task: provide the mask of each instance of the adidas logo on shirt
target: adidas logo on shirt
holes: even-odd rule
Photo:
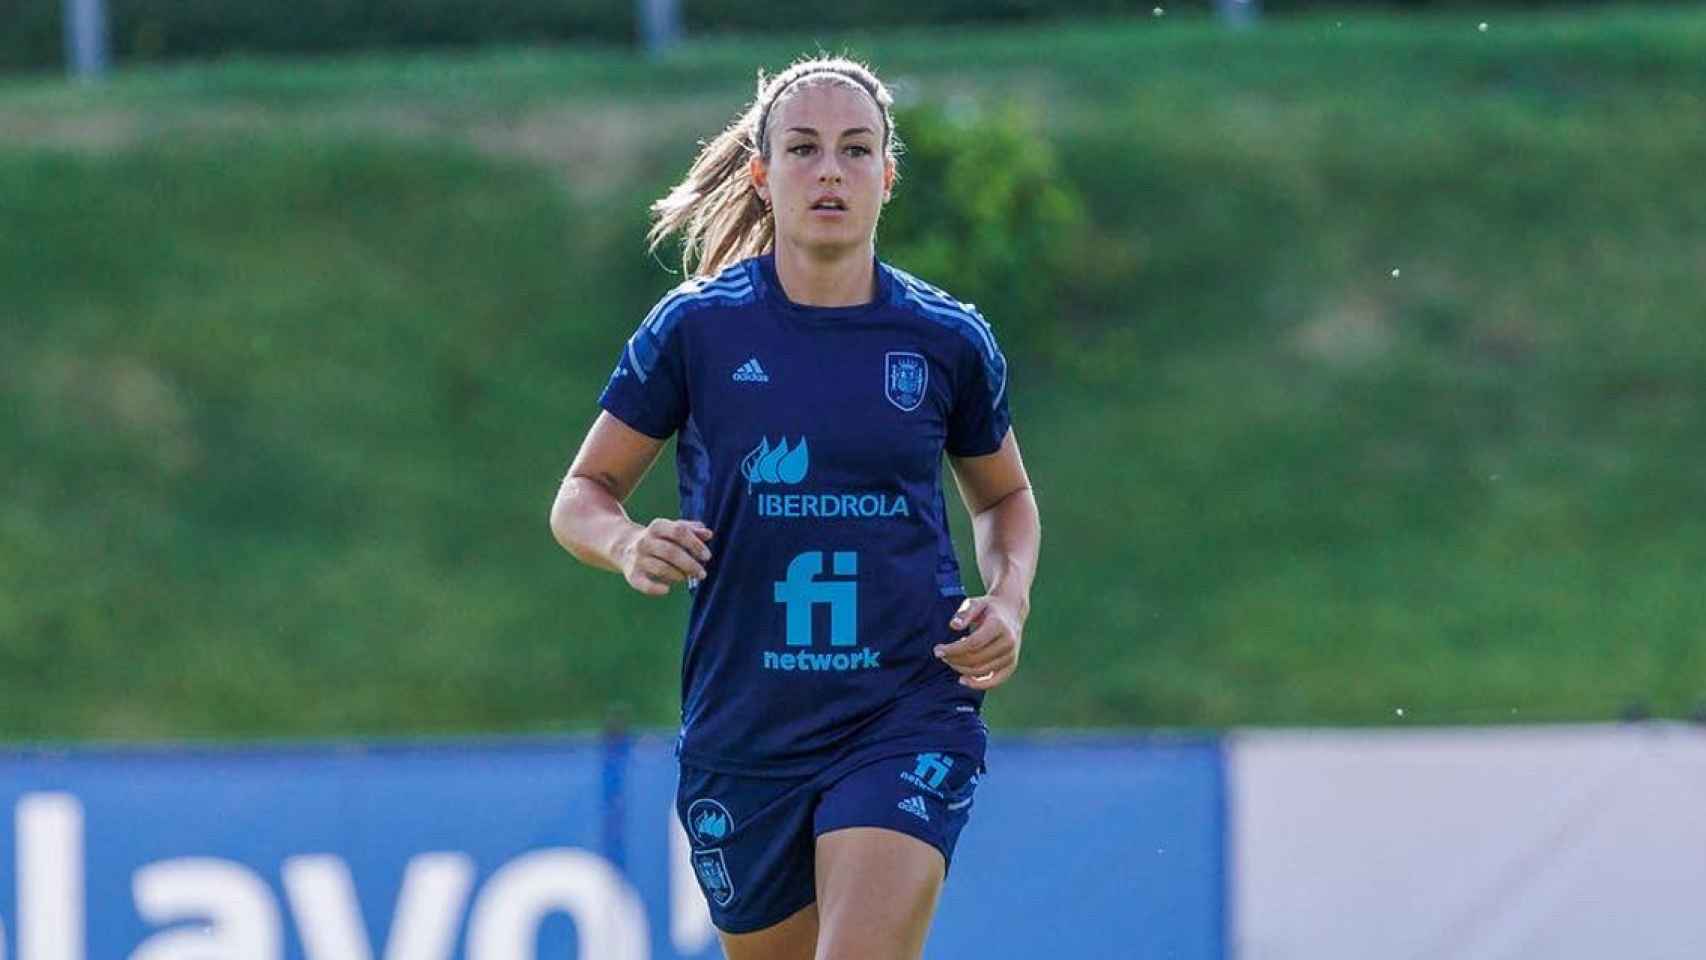
[[[898,808],[928,822],[930,818],[922,797],[917,794],[898,803]]]
[[[735,382],[745,382],[768,383],[770,379],[758,362],[756,358],[751,358],[743,364],[733,373],[732,378]]]

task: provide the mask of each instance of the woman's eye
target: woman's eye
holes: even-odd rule
[[[806,155],[816,148],[814,144],[797,144],[789,148],[788,152],[798,156],[802,156]]]
[[[853,145],[848,148],[851,153],[856,156],[868,156],[871,152],[870,148],[862,145]]]

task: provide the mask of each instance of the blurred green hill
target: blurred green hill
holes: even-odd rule
[[[1612,717],[1633,704],[1674,716],[1706,699],[1706,513],[1706,123],[1706,12],[1625,10],[1565,16],[1297,18],[1241,33],[1183,19],[833,37],[883,70],[907,99],[954,116],[1015,110],[1044,135],[1084,205],[1053,306],[1015,314],[970,288],[1009,348],[1016,421],[1042,505],[1047,540],[1021,672],[988,703],[994,725],[1518,722]],[[0,738],[367,734],[586,727],[619,702],[643,725],[673,721],[685,598],[650,601],[561,554],[546,529],[546,510],[623,338],[674,277],[643,252],[644,208],[750,94],[754,66],[778,67],[825,37],[707,41],[657,65],[597,49],[226,63],[133,71],[100,88],[24,79],[0,84],[0,438],[8,483],[0,508]],[[668,453],[630,509],[674,514]]]

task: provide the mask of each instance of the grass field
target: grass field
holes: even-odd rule
[[[912,102],[1026,109],[1086,201],[1089,256],[1056,317],[989,315],[1014,350],[1012,399],[1048,534],[1022,671],[989,701],[994,725],[1500,722],[1613,717],[1630,704],[1679,715],[1706,698],[1706,604],[1698,583],[1706,548],[1706,307],[1706,12],[1618,10],[1587,14],[1279,18],[1245,34],[1178,17],[1003,30],[700,40],[661,65],[593,48],[295,62],[247,59],[127,72],[97,89],[29,76],[0,81],[0,440],[9,479],[0,522],[0,738],[297,735],[582,728],[620,702],[638,723],[667,725],[674,715],[683,599],[650,602],[561,555],[545,528],[546,508],[620,342],[672,277],[643,254],[644,207],[750,93],[752,69],[822,45],[870,57]],[[660,464],[633,506],[640,516],[672,510],[673,470]]]

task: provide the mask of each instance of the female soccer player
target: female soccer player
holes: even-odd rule
[[[1039,516],[1008,416],[1005,360],[978,311],[875,257],[875,227],[897,174],[890,92],[866,67],[844,59],[817,58],[764,80],[748,110],[702,151],[685,179],[655,205],[651,247],[680,232],[689,279],[660,300],[627,342],[551,512],[553,534],[580,561],[621,573],[635,590],[657,597],[683,581],[693,595],[684,652],[678,814],[691,842],[691,861],[730,960],[898,960],[918,957],[983,765],[987,731],[979,713],[983,695],[1015,672],[1040,540]],[[631,522],[622,505],[672,434],[676,436],[681,518]],[[971,516],[986,595],[966,599],[950,537],[939,474],[945,451]]]

